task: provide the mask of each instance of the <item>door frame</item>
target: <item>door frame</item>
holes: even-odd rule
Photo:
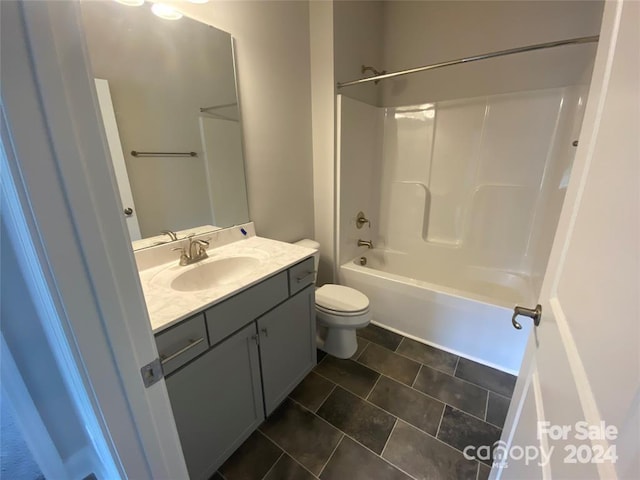
[[[110,155],[113,165],[120,198],[123,205],[123,212],[126,216],[125,218],[131,241],[139,240],[142,238],[139,225],[137,211],[133,197],[130,181],[128,174],[119,132],[110,89],[109,81],[105,79],[94,78],[100,112],[104,126]],[[127,208],[131,208],[133,212],[127,215],[124,211]]]
[[[3,215],[12,220],[13,239],[26,280],[42,298],[50,297],[54,314],[39,318],[45,328],[54,333],[49,339],[53,349],[69,368],[64,374],[80,396],[84,396],[85,419],[95,419],[87,428],[96,442],[103,445],[103,463],[114,465],[120,477],[142,479],[189,478],[164,381],[145,389],[139,368],[155,359],[158,355],[117,191],[115,177],[98,109],[96,90],[90,71],[78,2],[6,2],[1,8],[21,21],[3,23],[3,40],[2,130],[7,162],[3,169]]]

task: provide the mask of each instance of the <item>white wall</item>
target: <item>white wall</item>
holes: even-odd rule
[[[599,1],[411,1],[397,0],[384,2],[384,28],[383,65],[386,70],[393,71],[505,49],[562,39],[599,34],[603,3]],[[589,44],[515,55],[420,73],[381,82],[383,105],[407,105],[422,102],[563,86],[587,82],[590,77],[596,45]]]
[[[177,1],[178,8],[193,18],[230,33],[235,38],[239,92],[242,114],[249,211],[259,235],[285,241],[293,241],[305,237],[312,238],[314,232],[313,182],[309,29],[309,6],[307,2],[269,1],[213,1],[200,5]]]
[[[320,259],[318,270],[317,284],[333,283],[335,276],[335,267],[336,245],[334,233],[336,217],[335,212],[335,194],[336,196],[334,159],[335,115],[334,53],[333,31],[334,27],[333,2],[320,1],[309,4],[312,103],[313,151],[314,212],[315,240],[320,243]]]
[[[334,43],[336,47],[334,51],[335,82],[342,82],[360,78],[364,76],[361,70],[362,65],[371,66],[379,70],[383,69],[383,52],[384,2],[376,1],[358,1],[347,0],[333,2],[334,22]],[[339,93],[347,96],[374,105],[379,105],[381,90],[378,85],[370,83],[353,88],[345,89]],[[372,76],[372,72],[367,72],[365,76]]]

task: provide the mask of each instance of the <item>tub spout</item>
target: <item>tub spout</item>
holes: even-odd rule
[[[360,246],[365,246],[369,249],[373,249],[374,248],[371,240],[368,241],[359,239],[357,244],[360,248]]]

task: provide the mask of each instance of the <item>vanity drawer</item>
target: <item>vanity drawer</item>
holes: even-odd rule
[[[206,310],[205,314],[210,344],[214,345],[288,298],[287,271],[278,274]]]
[[[196,316],[180,323],[174,327],[160,333],[155,338],[164,374],[167,375],[174,371],[189,361],[193,359],[208,349],[207,335],[204,314],[201,313]]]
[[[289,278],[288,277],[290,295],[293,295],[307,286],[313,283],[315,279],[314,258],[311,257],[295,265],[288,270]]]

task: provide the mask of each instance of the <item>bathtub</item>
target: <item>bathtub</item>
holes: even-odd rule
[[[531,328],[530,322],[523,322],[523,330],[517,330],[510,324],[514,305],[519,304],[526,306],[533,304],[533,297],[529,279],[513,273],[477,267],[442,265],[435,261],[421,266],[407,254],[380,249],[373,249],[364,254],[366,265],[360,265],[361,256],[340,266],[338,274],[341,284],[360,290],[369,297],[373,316],[372,322],[413,339],[507,372],[517,375],[519,370],[529,332]]]

